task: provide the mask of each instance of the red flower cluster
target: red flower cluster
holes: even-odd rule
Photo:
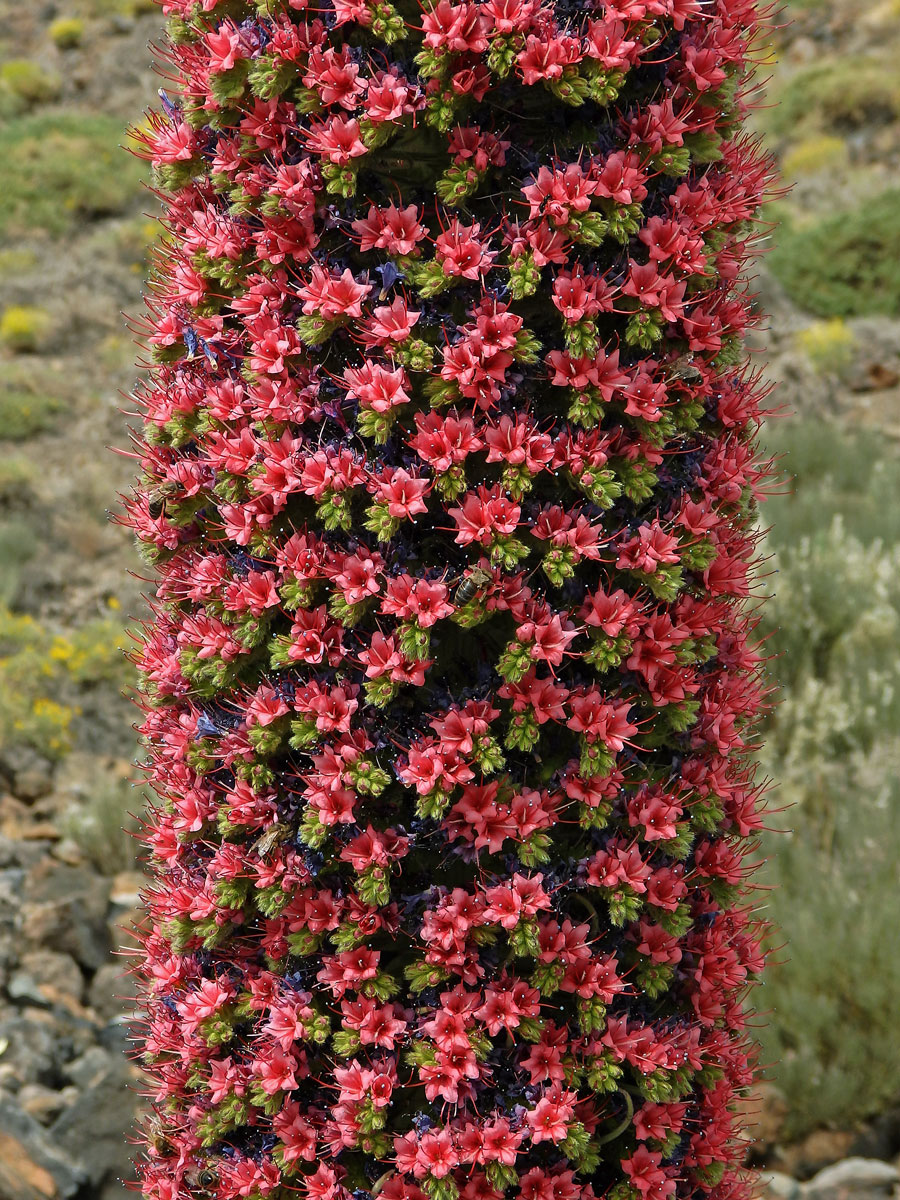
[[[139,974],[146,1002],[141,1058],[154,1080],[142,1175],[147,1200],[288,1200],[659,1200],[667,1196],[743,1200],[734,1102],[754,1076],[743,1001],[762,964],[759,927],[742,895],[761,805],[748,754],[767,697],[748,611],[754,507],[769,469],[754,446],[765,392],[740,350],[752,307],[740,280],[770,166],[741,130],[752,42],[761,24],[751,0],[425,0],[255,0],[164,0],[175,92],[141,134],[167,214],[143,329],[154,359],[137,397],[147,417],[137,452],[143,476],[126,512],[160,583],[139,653],[148,775],[159,796],[145,831],[156,874]]]

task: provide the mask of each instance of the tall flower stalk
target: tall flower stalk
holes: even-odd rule
[[[153,871],[142,960],[142,1060],[154,1082],[141,1171],[148,1199],[344,1200],[648,1200],[745,1197],[734,1107],[755,1070],[744,1000],[764,961],[746,882],[761,816],[749,751],[766,697],[751,608],[755,505],[769,470],[754,444],[766,391],[741,350],[752,302],[742,278],[771,166],[742,128],[758,14],[751,0],[322,0],[166,0],[170,83],[140,136],[166,211],[142,328],[153,354],[138,395],[146,419],[137,449],[143,474],[127,514],[159,582],[138,658],[149,776],[158,796],[145,830]]]

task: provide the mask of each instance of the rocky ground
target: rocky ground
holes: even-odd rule
[[[116,146],[164,81],[152,72],[148,43],[159,34],[160,20],[149,0],[0,1],[0,159],[10,174],[0,201],[0,771],[0,1200],[110,1200],[124,1195],[129,1172],[129,1136],[141,1083],[128,1058],[129,983],[121,953],[139,913],[140,877],[133,838],[119,831],[142,801],[132,790],[133,711],[120,694],[130,675],[122,654],[126,618],[140,618],[142,584],[129,536],[106,516],[131,478],[132,462],[102,449],[127,443],[127,408],[136,351],[120,313],[139,313],[154,199],[137,186],[140,169]],[[795,112],[798,90],[811,101],[786,123],[762,108],[757,119],[798,186],[777,212],[791,230],[808,228],[838,204],[852,207],[898,178],[900,91],[889,65],[900,48],[900,11],[895,0],[821,0],[791,7],[794,27],[776,34],[770,93]],[[900,440],[900,308],[878,298],[836,319],[806,301],[788,272],[761,271],[757,284],[769,324],[754,344],[765,347],[781,403],[795,411],[877,429],[888,447]],[[747,1161],[767,1169],[761,1183],[773,1200],[879,1200],[899,1193],[900,1111],[788,1139],[786,1105],[775,1084],[766,1083],[748,1107],[757,1123],[748,1140]]]
[[[0,1195],[6,1200],[48,1200],[65,1197],[104,1200],[125,1195],[122,1179],[129,1175],[128,1129],[138,1098],[139,1076],[126,1057],[129,981],[111,952],[122,943],[121,927],[134,919],[142,877],[133,871],[105,878],[85,861],[75,845],[55,836],[48,822],[33,821],[26,837],[0,837],[0,971],[6,983],[0,1016]]]

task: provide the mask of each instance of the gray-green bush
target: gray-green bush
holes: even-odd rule
[[[873,314],[900,315],[900,190],[891,189],[847,212],[835,212],[809,226],[794,226],[788,221],[779,231],[778,242],[767,262],[792,299],[801,309],[821,317],[859,316]]]
[[[778,886],[768,899],[769,910],[788,945],[781,964],[770,967],[766,988],[771,1015],[763,1046],[789,1104],[788,1133],[797,1136],[827,1122],[845,1126],[878,1112],[900,1096],[900,1027],[892,1017],[900,984],[900,948],[891,898],[900,882],[900,752],[895,741],[900,715],[900,520],[890,499],[900,488],[900,458],[880,438],[819,421],[787,422],[769,436],[796,477],[794,493],[772,499],[764,516],[773,527],[767,541],[773,571],[765,582],[772,595],[763,619],[782,697],[766,735],[762,763],[779,784],[772,797],[773,824],[786,831],[766,837],[767,881]]]

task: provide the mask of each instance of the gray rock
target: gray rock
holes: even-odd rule
[[[821,1128],[815,1129],[798,1142],[779,1145],[774,1165],[787,1174],[801,1180],[808,1180],[827,1167],[842,1161],[850,1156],[850,1147],[854,1139],[854,1134],[847,1130]]]
[[[900,1107],[894,1106],[874,1119],[869,1126],[860,1130],[849,1150],[852,1155],[863,1158],[889,1160],[900,1154]],[[900,1166],[900,1162],[895,1161],[894,1165]]]
[[[62,1151],[72,1155],[81,1165],[95,1188],[117,1177],[133,1178],[130,1156],[129,1134],[133,1128],[135,1100],[129,1089],[129,1077],[124,1060],[111,1059],[111,1069],[81,1094],[79,1101],[67,1110],[51,1127],[50,1134],[55,1145]]]
[[[83,997],[85,986],[84,977],[77,963],[70,955],[54,951],[41,949],[24,953],[21,958],[21,971],[33,979],[38,988],[46,989],[42,994],[49,997],[66,996],[79,1003]]]
[[[80,964],[94,971],[107,962],[110,948],[106,934],[105,921],[108,902],[108,882],[88,868],[70,866],[45,858],[30,871],[25,884],[22,911],[22,933],[27,942],[69,954]]]
[[[818,1172],[805,1186],[804,1190],[807,1200],[876,1200],[884,1200],[892,1195],[895,1186],[900,1180],[900,1172],[890,1164],[879,1160],[853,1157],[834,1164]]]
[[[0,1062],[0,1093],[4,1092],[14,1095],[19,1091],[22,1085],[20,1076],[14,1067],[1,1061]],[[0,1052],[4,1053],[8,1048],[8,1040],[0,1036]]]
[[[0,868],[0,986],[6,986],[12,972],[17,964],[19,952],[19,918],[22,889],[24,885],[25,871],[16,864]],[[0,844],[0,861],[4,856],[4,847]]]
[[[6,868],[17,864],[18,860],[18,852],[20,843],[6,836],[0,835],[0,868]]]
[[[21,1109],[17,1101],[0,1092],[0,1195],[5,1200],[64,1200],[75,1195],[87,1181],[85,1173],[74,1159],[56,1148],[53,1140],[38,1122]]]
[[[879,316],[869,316],[850,320],[849,325],[856,338],[855,359],[848,382],[853,391],[875,391],[895,387],[900,380],[900,329],[895,319]]]
[[[133,1003],[127,999],[129,992],[133,991],[134,984],[126,974],[124,966],[117,963],[108,963],[97,971],[91,983],[87,1001],[102,1022],[107,1023],[118,1018],[125,1012],[133,1008]]]
[[[26,875],[25,870],[16,863],[0,869],[0,912],[5,917],[12,917],[18,909]]]
[[[29,1115],[43,1125],[47,1125],[57,1118],[66,1107],[78,1097],[75,1089],[54,1090],[39,1084],[27,1084],[21,1088],[17,1094],[18,1105]]]
[[[37,983],[31,975],[24,971],[16,971],[11,976],[7,985],[7,991],[11,999],[15,1001],[26,1001],[39,1005],[43,1005],[47,1003],[44,997],[39,990]]]
[[[95,1021],[68,1011],[65,1007],[40,1008],[30,1004],[19,1010],[0,1007],[0,1041],[6,1041],[7,1046],[0,1063],[12,1071],[20,1086],[27,1083],[40,1083],[52,1088],[59,1088],[64,1083],[63,1067],[96,1045],[102,1030]]]
[[[775,1171],[764,1171],[759,1175],[760,1187],[760,1196],[768,1200],[800,1200],[802,1192],[800,1183],[789,1175]]]
[[[83,1054],[66,1065],[63,1070],[64,1076],[80,1089],[85,1090],[98,1083],[113,1070],[116,1065],[110,1055],[99,1046],[92,1046]]]
[[[55,1019],[45,1010],[29,1007],[19,1012],[8,1012],[0,1016],[0,1040],[8,1043],[1,1062],[6,1073],[12,1075],[19,1085],[39,1083],[52,1087],[58,1080],[58,1066],[61,1058]]]
[[[124,871],[116,874],[112,880],[109,898],[112,905],[120,909],[135,909],[141,907],[141,894],[147,885],[147,877],[139,871]]]
[[[48,794],[53,788],[53,764],[31,747],[23,744],[12,744],[4,749],[0,764],[0,774],[6,781],[10,790],[14,796],[28,803]]]

